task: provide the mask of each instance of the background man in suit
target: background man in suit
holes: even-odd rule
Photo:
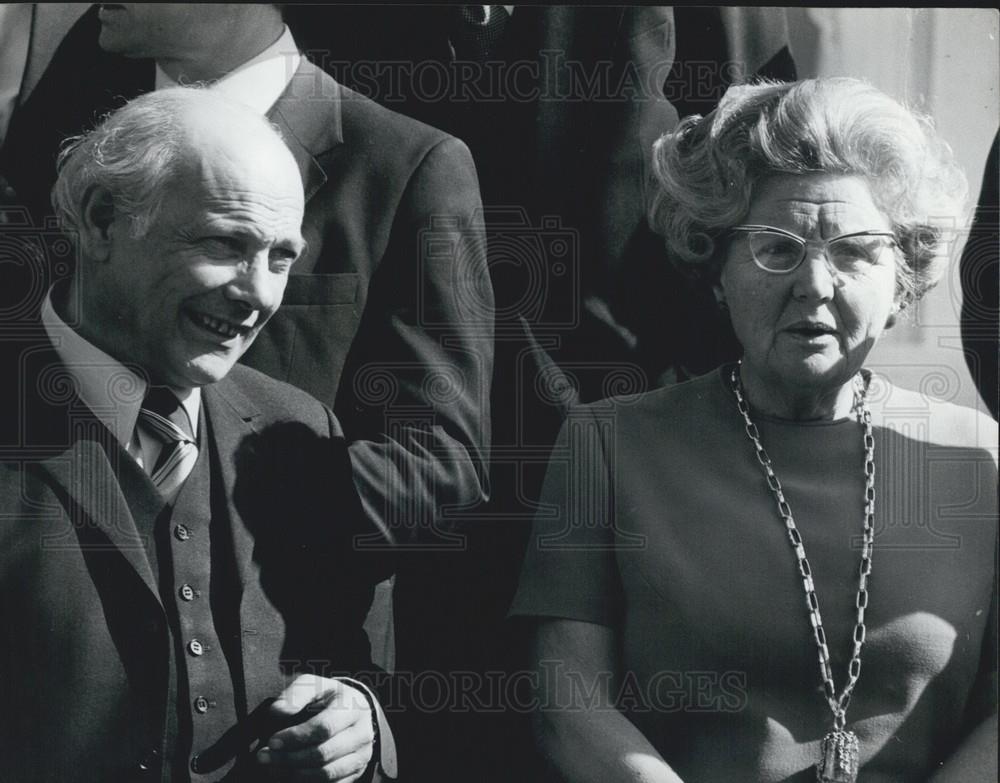
[[[306,394],[236,363],[280,305],[291,267],[305,252],[302,185],[295,159],[272,126],[244,107],[201,90],[175,89],[139,98],[66,151],[53,197],[62,222],[77,242],[80,260],[70,280],[53,288],[42,305],[41,321],[3,322],[6,398],[0,478],[0,667],[5,673],[0,687],[3,778],[10,781],[256,780],[276,768],[286,779],[356,780],[380,767],[394,776],[394,745],[380,708],[366,685],[339,675],[374,671],[362,624],[376,580],[375,559],[353,550],[353,536],[370,533],[351,481],[345,440],[331,411]]]

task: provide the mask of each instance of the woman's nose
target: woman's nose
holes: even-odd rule
[[[839,279],[839,272],[830,261],[825,248],[817,247],[808,247],[805,252],[805,256],[801,264],[794,274],[793,293],[798,298],[806,300],[815,299],[821,301],[832,299],[837,287]]]

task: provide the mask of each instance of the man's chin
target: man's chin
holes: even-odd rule
[[[141,51],[137,51],[135,45],[130,45],[129,41],[118,34],[106,24],[102,24],[98,40],[98,45],[101,50],[107,53],[119,55],[134,59],[146,56]]]
[[[229,373],[236,362],[236,358],[226,357],[209,356],[196,358],[173,368],[166,368],[162,376],[164,382],[171,386],[181,389],[200,387],[212,384],[221,380]]]
[[[98,40],[98,45],[101,50],[108,53],[116,54],[120,53],[118,50],[118,43],[115,39],[115,36],[110,32],[106,26],[102,24]]]

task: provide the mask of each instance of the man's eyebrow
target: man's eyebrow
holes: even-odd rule
[[[191,229],[193,233],[211,234],[215,233],[244,240],[256,241],[262,243],[276,241],[275,236],[254,225],[228,219],[221,218],[209,218],[196,223]]]
[[[281,238],[273,234],[269,234],[255,226],[241,223],[234,223],[225,218],[208,218],[194,225],[186,233],[193,235],[204,234],[211,235],[215,233],[239,240],[262,245],[266,244],[281,248],[288,248],[294,250],[298,256],[304,255],[309,246],[304,237],[298,236]]]

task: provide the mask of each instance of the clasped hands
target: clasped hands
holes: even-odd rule
[[[299,722],[275,732],[263,742],[257,752],[257,762],[267,766],[276,780],[301,781],[307,780],[351,782],[360,779],[372,758],[374,735],[372,712],[368,699],[362,691],[343,681],[304,673],[295,678],[270,707],[272,715],[283,719],[300,718]]]

